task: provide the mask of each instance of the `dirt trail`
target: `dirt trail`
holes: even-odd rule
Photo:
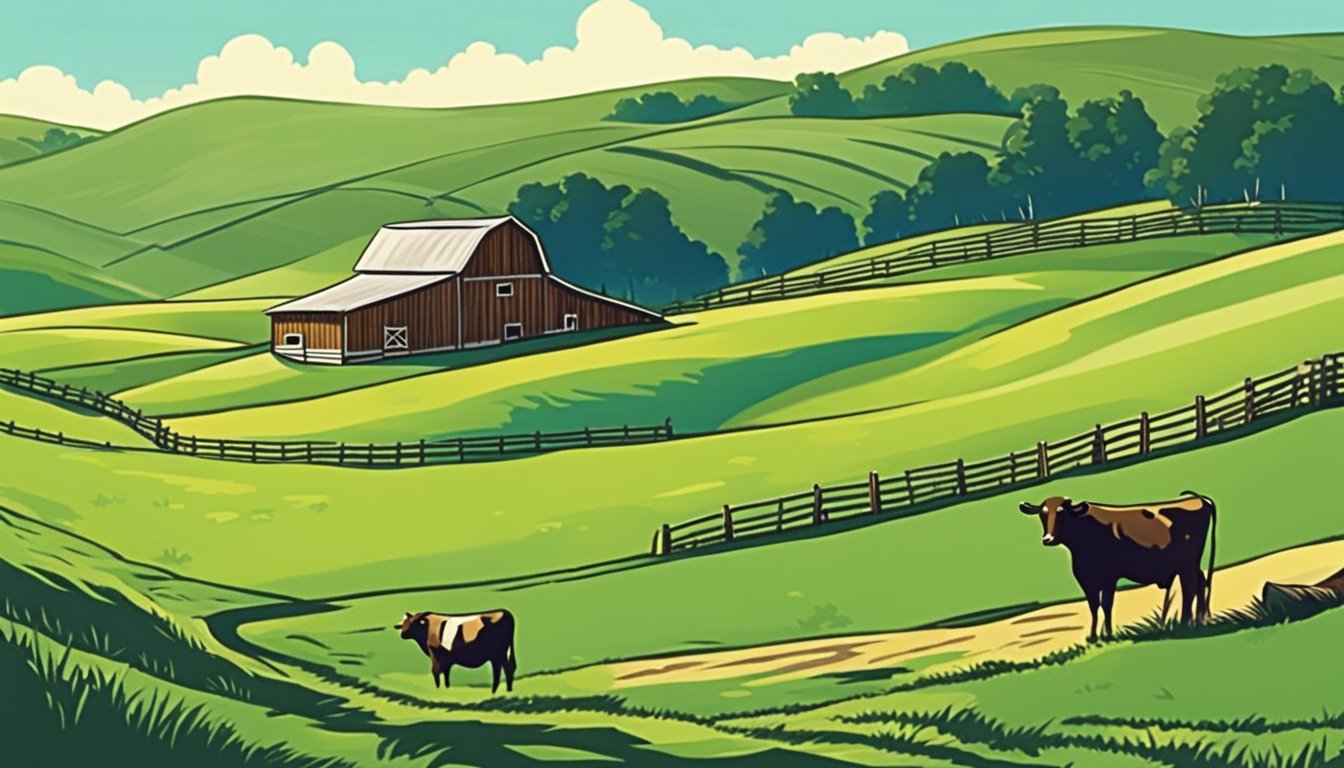
[[[946,671],[990,660],[1026,661],[1085,641],[1091,617],[1086,602],[1081,600],[979,625],[940,629],[916,630],[802,641],[736,650],[682,655],[611,664],[617,688],[725,679],[752,676],[757,684],[903,664],[931,655],[959,654],[955,660],[929,666],[923,671]],[[1260,594],[1265,581],[1307,585],[1336,573],[1344,562],[1344,540],[1290,549],[1216,572],[1212,603],[1215,612],[1245,606]],[[1154,586],[1118,592],[1114,604],[1115,628],[1138,621],[1159,609],[1163,593]],[[1173,596],[1173,616],[1179,609],[1179,596]],[[1069,578],[1066,570],[1059,577]]]

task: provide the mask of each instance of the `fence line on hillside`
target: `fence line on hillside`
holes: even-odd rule
[[[955,498],[994,493],[1041,483],[1059,474],[1127,459],[1139,459],[1176,446],[1201,443],[1250,426],[1265,418],[1293,410],[1343,406],[1344,374],[1343,353],[1334,353],[1258,378],[1246,378],[1242,385],[1210,397],[1197,396],[1190,405],[1156,414],[1145,413],[1057,441],[1042,441],[1026,450],[975,462],[960,459],[906,470],[887,477],[871,471],[865,480],[830,486],[814,484],[810,490],[742,504],[724,504],[719,511],[673,524],[664,524],[653,534],[652,555],[663,555],[824,525],[831,522],[868,516],[899,514]]]
[[[371,467],[394,467],[487,461],[512,456],[537,454],[575,448],[639,444],[667,441],[675,437],[670,416],[661,425],[591,428],[562,432],[541,432],[470,436],[389,443],[358,443],[314,440],[284,441],[217,439],[182,434],[168,427],[160,417],[147,416],[114,397],[82,387],[78,389],[29,372],[0,367],[0,384],[95,411],[126,425],[162,450],[184,455],[257,463],[300,463]],[[19,426],[11,421],[0,423],[0,430],[17,436],[70,445],[105,448],[113,446]]]
[[[1064,249],[1199,234],[1269,234],[1277,237],[1306,235],[1344,228],[1344,206],[1330,203],[1268,202],[1167,210],[1123,216],[1026,222],[982,234],[954,236],[899,248],[888,253],[807,274],[785,274],[724,287],[699,297],[669,304],[661,311],[671,314],[817,294],[961,263]]]

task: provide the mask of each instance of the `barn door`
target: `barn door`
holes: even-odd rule
[[[408,351],[408,344],[407,327],[403,326],[384,326],[384,338],[383,349],[388,352],[401,351]]]

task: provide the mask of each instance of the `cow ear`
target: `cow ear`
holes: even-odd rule
[[[410,619],[412,617],[412,613],[408,612],[405,612],[404,618],[406,619]]]
[[[1024,501],[1019,504],[1019,509],[1023,514],[1032,515],[1039,515],[1041,510],[1039,506],[1036,506]]]

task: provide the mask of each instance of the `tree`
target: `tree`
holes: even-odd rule
[[[95,138],[94,136],[86,135],[73,132],[68,132],[63,129],[54,127],[49,129],[38,139],[20,136],[19,141],[33,147],[43,154],[75,146]]]
[[[604,224],[603,252],[609,272],[625,276],[636,300],[654,303],[664,303],[713,289],[727,283],[727,265],[720,256],[709,251],[705,244],[691,239],[673,222],[667,199],[652,189],[641,189],[626,199],[618,210],[612,212]]]
[[[693,120],[726,111],[733,107],[716,96],[700,94],[685,102],[672,92],[661,91],[644,94],[636,98],[624,98],[618,101],[610,114],[605,119],[629,122],[652,123],[673,123]]]
[[[913,227],[909,209],[903,196],[898,191],[884,189],[869,199],[870,213],[863,219],[863,225],[867,233],[864,238],[864,245],[870,245],[891,241],[910,234]]]
[[[914,231],[923,232],[943,229],[990,220],[1001,220],[1020,206],[1016,191],[1005,180],[993,174],[989,161],[982,155],[970,152],[952,153],[943,152],[922,170],[916,183],[906,192],[906,202]]]
[[[1069,119],[1067,102],[1047,90],[1023,106],[1022,117],[1006,131],[999,168],[1023,194],[1030,197],[1032,209],[1038,217],[1051,217],[1082,210],[1079,204],[1088,199],[1090,179],[1087,166],[1070,139],[1068,128]]]
[[[855,112],[866,116],[877,116],[966,112],[1000,114],[1012,114],[1008,100],[999,90],[987,82],[982,74],[959,62],[947,62],[939,69],[917,63],[906,67],[897,74],[888,76],[879,84],[866,86],[860,99],[855,101]]]
[[[755,224],[738,252],[742,257],[740,270],[744,279],[787,271],[795,267],[858,248],[858,242],[853,218],[835,206],[819,210],[807,201],[797,201],[787,191],[776,192],[767,202],[763,215]]]
[[[799,74],[794,82],[794,90],[789,99],[791,113],[800,116],[817,116],[840,117],[856,114],[852,94],[841,85],[836,74],[827,72]]]
[[[626,185],[618,185],[609,188],[587,174],[577,173],[565,177],[555,184],[530,183],[520,187],[508,211],[538,234],[545,246],[550,260],[556,270],[578,283],[591,289],[611,277],[601,258],[605,221],[633,191]]]
[[[1240,68],[1220,76],[1210,94],[1200,100],[1200,116],[1192,128],[1175,132],[1161,148],[1159,164],[1150,177],[1177,203],[1204,200],[1214,202],[1241,199],[1259,187],[1275,198],[1282,192],[1299,199],[1344,200],[1344,154],[1334,150],[1344,133],[1344,105],[1334,89],[1306,68],[1293,71],[1279,64],[1254,69]]]
[[[1089,208],[1136,201],[1150,196],[1151,190],[1144,177],[1149,170],[1157,166],[1163,138],[1155,122],[1147,113],[1143,102],[1126,89],[1115,98],[1084,102],[1067,124],[1069,139],[1080,156],[1090,167],[1091,190]]]
[[[650,303],[660,303],[715,288],[727,282],[727,264],[702,243],[690,239],[673,221],[666,198],[650,188],[633,191],[626,185],[607,186],[586,174],[572,174],[553,184],[532,183],[523,185],[508,210],[538,234],[556,271],[578,283],[607,293],[607,286],[629,298]]]

